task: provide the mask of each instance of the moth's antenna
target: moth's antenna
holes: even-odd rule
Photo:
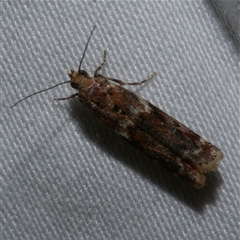
[[[20,100],[11,106],[11,108],[12,108],[18,104],[19,103],[27,99],[28,98],[29,98],[37,94],[47,91],[56,87],[60,85],[62,85],[70,82],[69,80],[64,82],[63,82],[50,87],[36,92],[29,95]]]
[[[12,108],[21,102],[37,94],[47,91],[60,85],[62,85],[70,82],[71,81],[67,81],[60,83],[50,87],[36,92],[25,97],[17,102],[10,107]],[[89,42],[94,30],[95,30],[96,26],[95,25],[91,32],[86,45],[84,51],[83,55],[80,61],[78,72],[80,72],[81,65],[83,60],[85,56],[85,55]]]
[[[80,72],[81,68],[81,65],[83,60],[85,56],[85,55],[89,42],[94,30],[95,30],[96,26],[97,25],[95,25],[91,32],[86,45],[85,48],[83,55],[80,61],[78,72]]]

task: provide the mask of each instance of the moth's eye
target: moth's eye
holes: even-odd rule
[[[85,77],[88,77],[89,76],[87,72],[85,70],[81,70],[77,73],[79,73],[79,75],[81,75]]]
[[[72,88],[77,89],[78,89],[79,85],[78,84],[74,82],[70,82]]]

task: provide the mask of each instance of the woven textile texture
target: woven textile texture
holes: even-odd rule
[[[142,239],[180,239],[200,239],[237,240],[239,232],[239,181],[240,117],[239,104],[240,62],[239,1],[210,0],[112,1],[85,1],[81,0],[59,1],[24,0],[20,1],[1,0],[1,7],[1,162],[1,179],[0,183],[1,197],[1,240],[96,239]],[[110,130],[76,99],[54,103],[53,98],[66,97],[74,93],[74,89],[67,84],[30,98],[11,109],[10,106],[18,100],[29,94],[67,80],[70,69],[77,69],[88,37],[94,25],[98,25],[90,41],[82,67],[92,75],[96,67],[101,63],[104,49],[107,49],[107,61],[102,73],[125,81],[140,81],[156,70],[157,76],[145,85],[127,87],[172,116],[220,148],[225,156],[219,165],[218,171],[207,175],[206,187],[201,190],[195,190],[175,178]]]

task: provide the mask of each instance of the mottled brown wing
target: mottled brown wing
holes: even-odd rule
[[[200,172],[205,172],[214,171],[217,167],[219,160],[223,158],[223,154],[219,149],[179,122],[153,105],[132,92],[125,89],[120,86],[111,85],[109,92],[111,98],[122,111],[138,126],[156,140],[157,144],[161,144],[171,152]]]
[[[87,107],[93,110],[100,119],[126,139],[132,144],[137,147],[142,151],[148,156],[157,161],[166,169],[172,172],[183,180],[196,188],[200,188],[204,186],[205,176],[200,173],[195,169],[184,161],[183,161],[171,151],[163,145],[155,138],[147,132],[140,126],[131,120],[126,114],[112,99],[112,95],[108,93],[109,89],[102,86],[100,88],[96,87],[94,91],[86,93],[79,91],[79,100]]]

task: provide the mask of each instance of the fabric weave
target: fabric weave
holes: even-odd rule
[[[239,82],[240,78],[239,31],[239,1],[210,0],[202,1],[182,0],[142,1],[30,1],[1,1],[1,161],[1,239],[10,240],[85,239],[200,239],[237,240],[239,232],[239,206],[238,202],[239,190]],[[89,109],[84,108],[76,99],[54,103],[53,98],[70,96],[75,91],[67,84],[48,92],[37,95],[11,109],[9,108],[13,103],[27,95],[68,79],[68,72],[72,69],[76,70],[88,37],[94,25],[98,25],[90,42],[82,67],[91,75],[102,60],[103,50],[107,49],[107,61],[102,73],[125,81],[140,81],[156,70],[157,76],[146,85],[129,88],[192,129],[220,148],[225,156],[220,164],[217,172],[207,176],[206,188],[198,191],[184,184],[162,169],[110,130],[105,143],[106,128]]]

